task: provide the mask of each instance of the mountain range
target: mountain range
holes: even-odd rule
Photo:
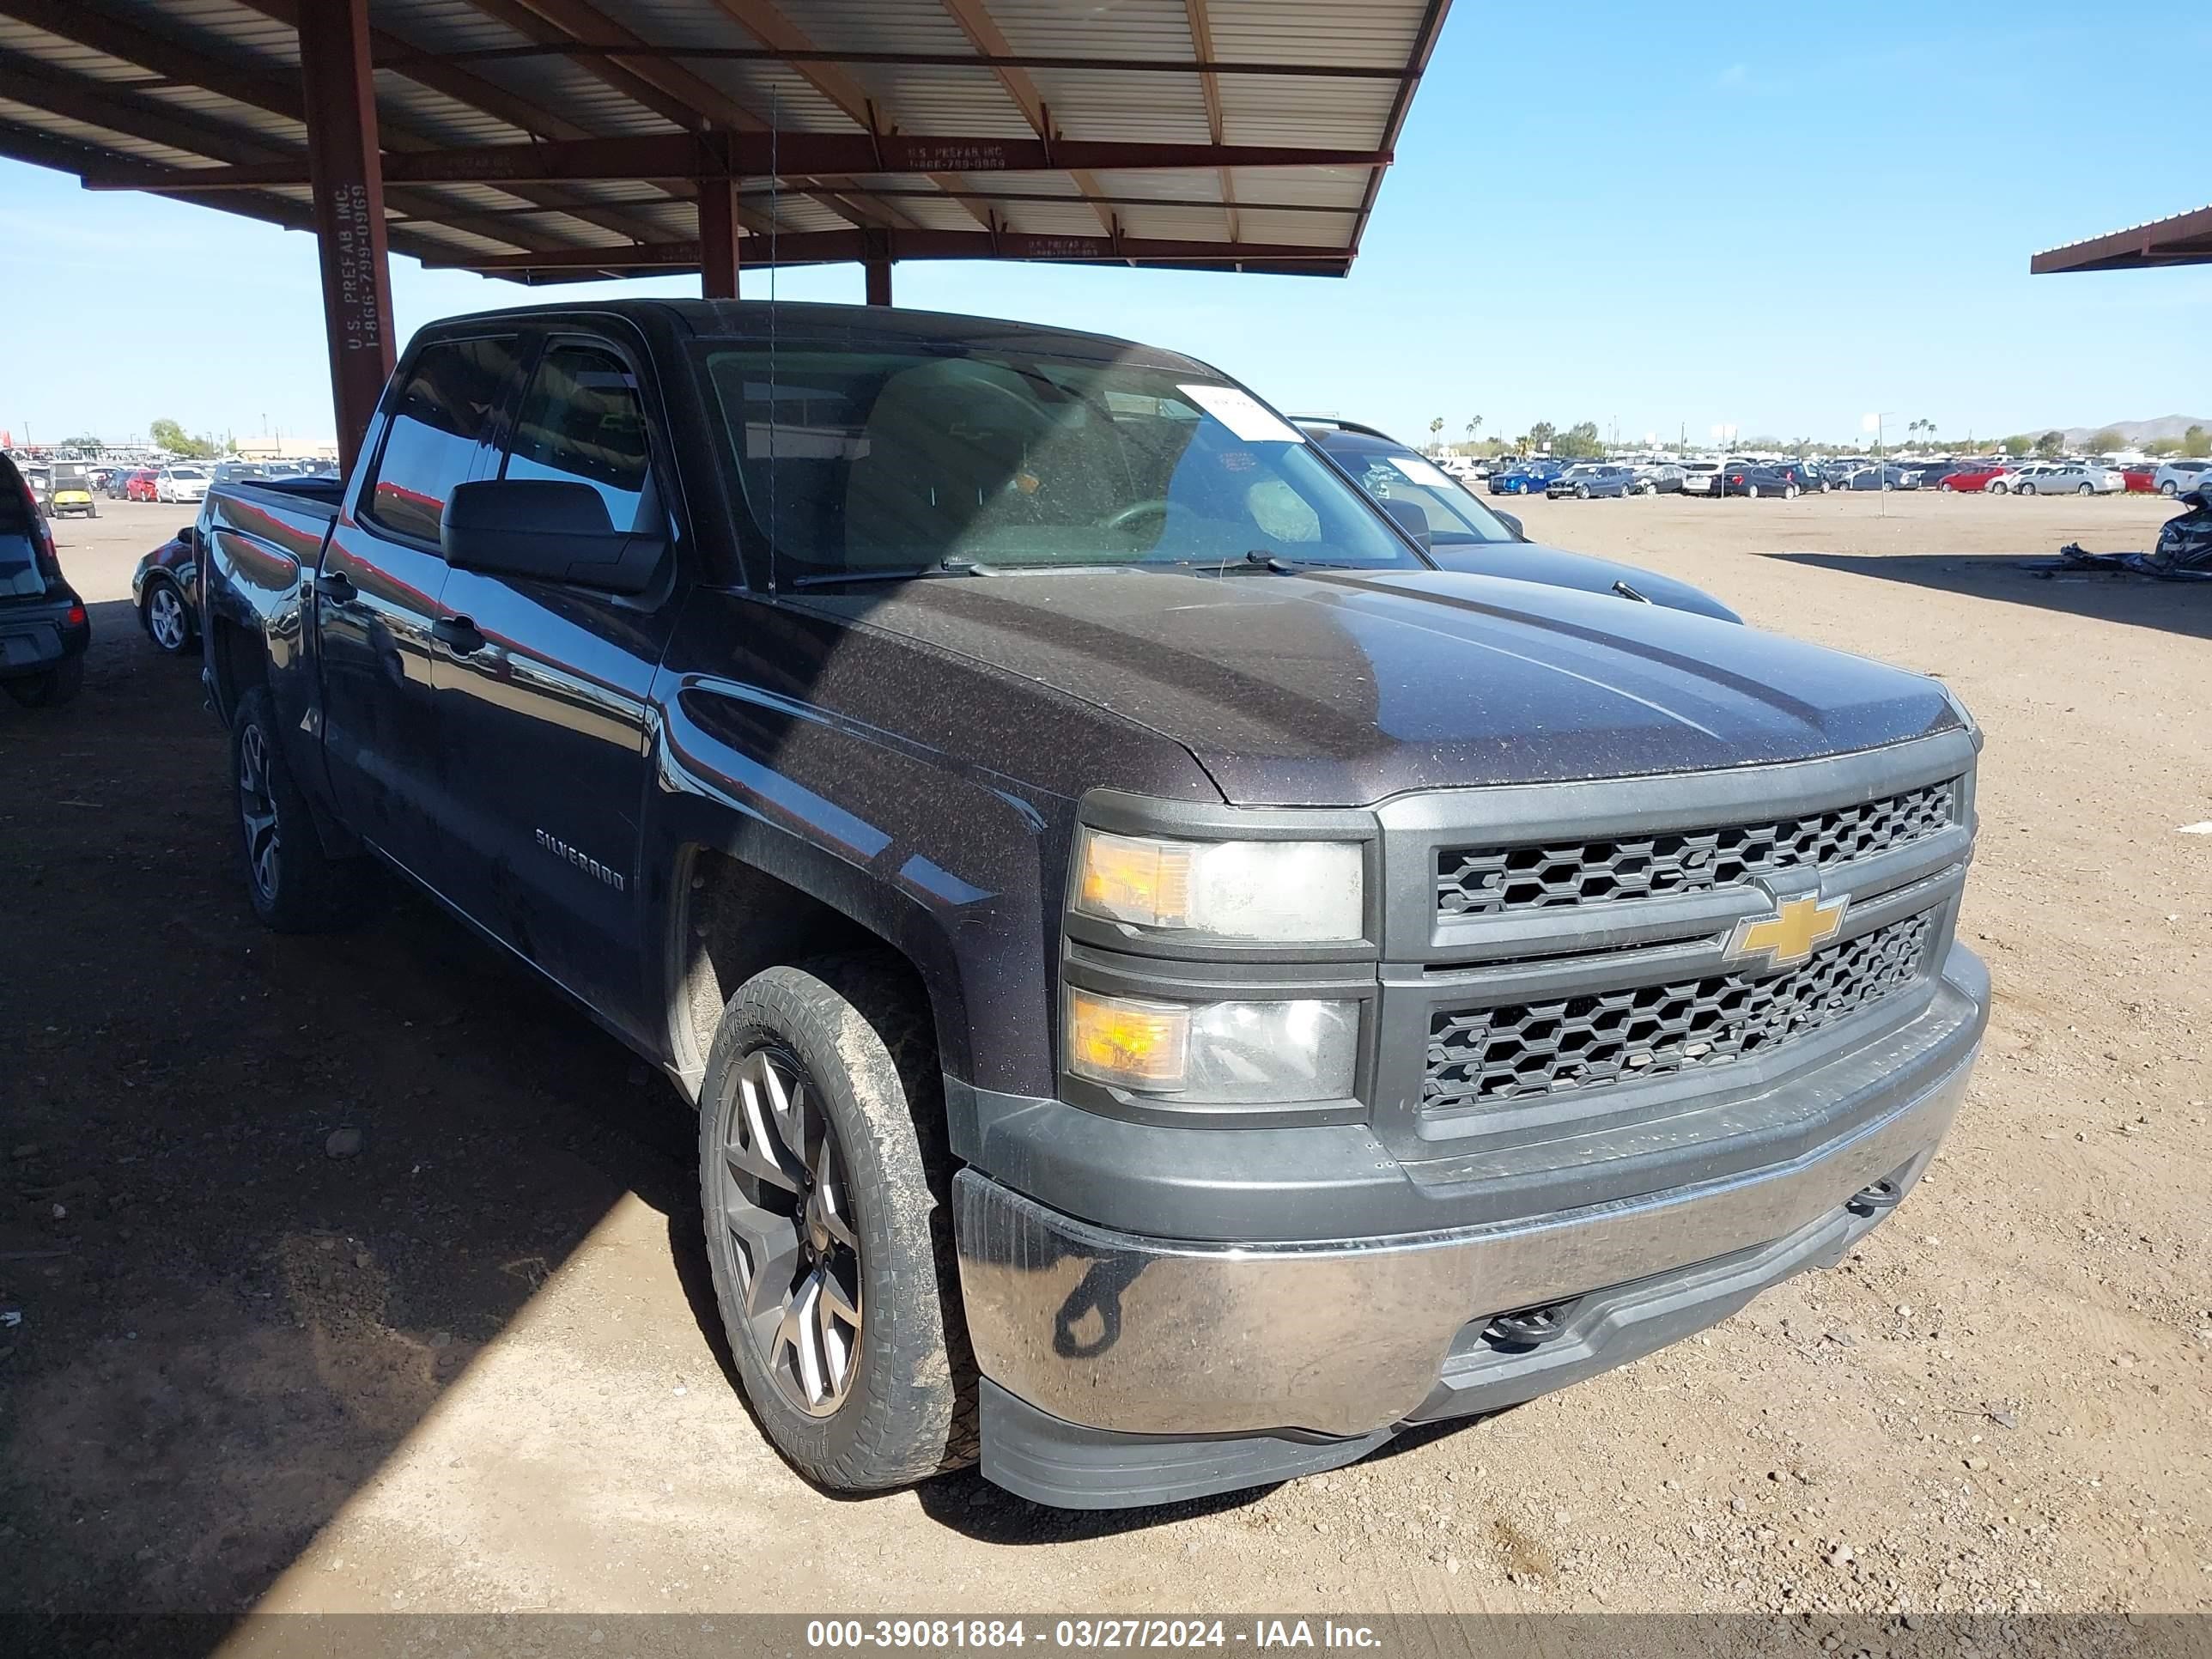
[[[2212,431],[2212,416],[2191,416],[2172,415],[2147,420],[2116,422],[2105,426],[2063,428],[2063,438],[2069,447],[2079,447],[2098,434],[2106,431],[2117,432],[2126,444],[2139,445],[2159,439],[2181,439],[2192,425]]]

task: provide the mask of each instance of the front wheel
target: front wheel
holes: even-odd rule
[[[1992,483],[1987,488],[1987,493],[2001,496],[2010,494],[2010,487],[2002,483]]]
[[[2158,486],[2160,494],[2169,498],[2176,496],[2179,492],[2178,483],[2169,479]]]
[[[2025,496],[2032,496],[2037,494],[2037,486],[2031,483],[2026,483],[2019,486],[2018,493]]]
[[[700,1154],[703,1224],[717,1304],[748,1400],[775,1448],[807,1479],[835,1492],[896,1488],[974,1461],[975,1378],[961,1318],[946,1194],[940,1079],[925,1009],[891,964],[867,957],[768,969],[744,983],[726,1006],[711,1047],[702,1091]]]
[[[1575,496],[1577,500],[1586,501],[1591,498],[1591,493],[1588,485],[1578,485],[1574,491]]]

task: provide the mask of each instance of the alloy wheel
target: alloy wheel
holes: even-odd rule
[[[239,802],[251,878],[264,902],[273,902],[277,894],[280,826],[270,778],[270,759],[266,736],[258,724],[247,723],[240,733]]]
[[[168,652],[180,652],[186,644],[188,628],[181,597],[167,582],[157,583],[148,600],[148,629],[156,644]]]
[[[721,1109],[720,1206],[745,1329],[785,1401],[812,1417],[829,1417],[843,1404],[857,1375],[863,1332],[860,1244],[851,1207],[846,1168],[835,1130],[801,1062],[787,1049],[768,1046],[746,1055],[735,1070]]]

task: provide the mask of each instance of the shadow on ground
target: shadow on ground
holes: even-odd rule
[[[1915,555],[1869,556],[1824,553],[1773,553],[1764,556],[1770,560],[1861,575],[2001,603],[2028,606],[2199,638],[2212,638],[2212,583],[2166,582],[2142,576],[2063,572],[2046,574],[2021,568],[2022,564],[2055,556],[2054,550],[2045,553],[2011,555]],[[2129,550],[2100,547],[2090,551]]]
[[[225,735],[202,707],[195,661],[159,658],[125,602],[94,606],[95,640],[83,695],[64,709],[29,711],[0,700],[0,1613],[23,1617],[163,1610],[231,1614],[251,1606],[626,1190],[670,1215],[672,1235],[697,1237],[691,1122],[673,1091],[568,1007],[422,901],[379,884],[362,927],[330,939],[281,939],[261,931],[245,903],[229,805]],[[358,1132],[359,1151],[331,1156],[337,1130]]]

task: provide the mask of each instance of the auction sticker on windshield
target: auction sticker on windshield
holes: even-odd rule
[[[1177,389],[1228,428],[1236,437],[1247,442],[1303,442],[1302,434],[1240,389],[1224,386],[1188,384],[1178,386]]]

